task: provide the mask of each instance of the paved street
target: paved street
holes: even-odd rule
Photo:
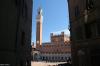
[[[31,65],[32,66],[51,66],[60,64],[67,63],[65,62],[33,62],[32,60]]]

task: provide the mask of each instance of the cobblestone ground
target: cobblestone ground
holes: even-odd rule
[[[32,66],[57,66],[58,64],[62,64],[67,62],[33,62],[32,60],[31,65]]]

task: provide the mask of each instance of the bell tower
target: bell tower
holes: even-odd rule
[[[39,48],[42,44],[42,24],[43,18],[42,14],[42,10],[39,6],[38,12],[37,10],[38,14],[37,12],[36,23],[36,48]]]

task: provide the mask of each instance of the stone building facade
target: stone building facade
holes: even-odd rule
[[[98,60],[100,59],[100,28],[99,30],[100,26],[100,16],[99,18],[100,12],[99,14],[100,10],[100,6],[99,2],[100,2],[99,0],[67,0],[69,7],[69,12],[70,26],[70,30],[69,28],[71,35],[71,40],[70,38],[71,42],[72,46],[71,45],[72,51],[71,49],[72,53],[72,62],[73,66],[100,66],[100,64]]]
[[[31,64],[31,37],[32,21],[32,0],[1,0],[0,3],[1,4],[0,7],[1,8],[0,11],[0,37],[1,41],[0,42],[0,64],[6,64],[4,65],[8,64],[10,66],[28,66],[26,65],[30,66]]]

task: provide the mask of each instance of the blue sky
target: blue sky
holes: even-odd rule
[[[67,34],[69,34],[68,28],[69,22],[68,7],[67,0],[34,0],[33,3],[33,10],[32,17],[33,15],[32,20],[32,40],[35,44],[36,40],[36,20],[37,10],[40,5],[42,6],[43,14],[43,20],[42,27],[43,25],[42,30],[43,30],[42,37],[42,42],[46,42],[50,41],[50,33],[52,33],[52,32],[57,34],[61,34],[59,33],[63,31]]]

